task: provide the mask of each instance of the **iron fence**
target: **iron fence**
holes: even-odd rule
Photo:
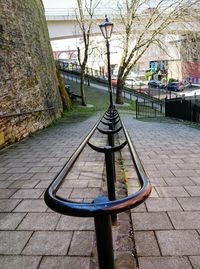
[[[168,117],[172,117],[181,119],[197,123],[200,123],[200,98],[195,96],[195,97],[186,98],[182,98],[166,99],[165,102],[165,115]]]
[[[163,117],[165,116],[164,111],[165,113],[165,105],[166,104],[153,101],[148,101],[144,99],[143,101],[136,100],[136,118],[142,118]]]

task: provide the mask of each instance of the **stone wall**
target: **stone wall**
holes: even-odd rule
[[[0,8],[1,12],[0,21],[0,146],[15,142],[33,132],[46,126],[61,115],[62,109],[62,102],[59,92],[54,61],[49,39],[42,1],[38,0],[0,0]]]

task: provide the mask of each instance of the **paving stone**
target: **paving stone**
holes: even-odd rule
[[[156,177],[154,178],[161,177],[169,177],[173,176],[172,172],[169,170],[164,170],[160,171],[158,170],[156,171],[150,171],[147,173],[149,177]]]
[[[132,217],[133,225],[134,230],[164,230],[173,229],[172,225],[169,219],[167,214],[163,212],[152,213],[148,212],[149,213],[132,213]]]
[[[93,247],[94,236],[94,232],[86,231],[76,231],[73,236],[69,251],[68,255],[75,256],[91,256],[92,251]]]
[[[45,188],[45,189],[49,186],[52,181],[53,180],[43,180],[42,181],[38,181],[39,183],[35,186],[36,190],[38,188]]]
[[[196,171],[192,170],[185,170],[182,169],[178,170],[172,170],[172,173],[175,174],[173,175],[177,177],[181,177],[184,176],[182,177],[186,176],[185,177],[189,176],[187,177],[197,176],[198,174]]]
[[[83,218],[67,216],[61,216],[61,217],[56,228],[56,230],[90,230],[94,230],[94,219],[92,218]]]
[[[39,267],[39,269],[61,269],[90,269],[90,258],[84,257],[59,257],[56,256],[52,257],[43,257],[42,261]]]
[[[182,211],[181,207],[180,206],[175,198],[149,198],[146,202],[147,210],[150,211]]]
[[[10,187],[8,186],[13,182],[8,181],[0,181],[0,188],[3,189]]]
[[[0,199],[0,212],[10,212],[19,204],[21,200],[17,199]]]
[[[199,236],[196,231],[190,230],[176,230],[170,231],[156,231],[156,233],[159,245],[163,256],[167,256],[188,255],[200,255],[200,240]]]
[[[159,256],[160,254],[159,250],[154,233],[151,231],[141,231],[143,232],[138,231],[134,233],[135,237],[135,241],[137,253],[138,256]]]
[[[39,173],[34,173],[34,176],[31,178],[34,180],[53,180],[57,174],[58,173],[51,173],[45,172],[47,173],[43,172],[45,173],[40,172],[42,173],[37,172]]]
[[[33,232],[23,231],[0,231],[0,243],[1,241],[0,248],[0,254],[8,255],[11,254],[20,254],[23,249],[25,245],[29,239],[32,233]]]
[[[196,173],[200,175],[200,170],[195,170]],[[199,168],[199,167],[198,166],[198,168]]]
[[[72,188],[64,188],[62,187],[58,190],[57,195],[59,196],[66,199],[69,198],[72,192]]]
[[[190,195],[193,196],[199,196],[200,198],[200,186],[185,186],[185,188]]]
[[[143,203],[138,206],[132,209],[131,208],[131,212],[146,212],[147,211],[146,206],[146,205],[147,204]]]
[[[176,230],[177,229],[188,229],[186,230],[193,229],[200,229],[200,212],[168,212],[169,216]]]
[[[43,190],[37,189],[22,189],[20,190],[19,190],[16,192],[15,193],[12,197],[13,198],[28,199],[35,198],[35,199],[40,197],[43,192]]]
[[[27,172],[29,173],[42,172],[42,173],[47,172],[51,169],[51,167],[45,166],[39,167],[41,166],[37,166],[35,167],[29,168],[31,169]]]
[[[2,174],[6,172],[9,168],[7,167],[0,167],[0,174]]]
[[[10,168],[5,172],[8,173],[12,173],[10,174],[15,173],[25,173],[30,169],[26,167],[12,167],[14,168]]]
[[[192,268],[187,258],[185,257],[139,257],[139,264],[141,269],[192,269]]]
[[[164,179],[166,183],[170,186],[182,186],[189,185],[187,186],[191,185],[190,186],[194,185],[194,182],[188,177],[165,177]]]
[[[70,197],[71,199],[76,198],[94,198],[98,196],[100,192],[99,188],[77,188],[73,190],[71,195]]]
[[[30,200],[22,200],[20,204],[15,208],[14,212],[45,212],[47,209],[47,207],[44,201],[45,200],[38,200],[40,199],[36,200],[37,199],[33,200],[29,199]]]
[[[172,187],[156,187],[156,191],[158,192],[160,198],[161,197],[188,197],[189,195],[185,190],[183,187],[174,186]]]
[[[189,198],[177,198],[177,199],[183,208],[184,210],[189,211],[193,211],[200,210],[200,197],[191,197]]]
[[[197,163],[186,163],[182,164],[178,164],[178,167],[184,170],[186,169],[193,170],[198,170],[199,168],[199,164]]]
[[[31,173],[20,173],[12,172],[15,174],[10,174],[10,176],[6,179],[11,181],[18,180],[30,180],[28,179],[32,178],[33,174]]]
[[[51,172],[55,173],[53,172],[57,173],[60,172],[63,167],[61,166],[57,166],[53,167],[50,167],[49,173],[50,172],[51,174]]]
[[[38,257],[34,257],[28,256],[30,257],[24,256],[0,256],[0,259],[1,269],[37,269],[38,266],[40,261],[41,257],[37,256]]]
[[[15,230],[15,229],[22,220],[24,218],[25,214],[26,213],[0,213],[0,230]]]
[[[28,213],[27,215],[20,224],[18,228],[16,229],[21,230],[35,230],[33,231],[40,230],[54,230],[57,224],[60,217],[60,214],[54,213]]]
[[[10,188],[23,188],[27,189],[29,188],[31,189],[35,187],[36,185],[37,183],[38,185],[39,180],[18,180],[14,181],[12,184],[12,181],[9,187]]]
[[[65,188],[86,188],[88,186],[89,180],[80,180],[74,179],[76,180],[68,179],[70,180],[66,179],[63,184],[62,187]]]
[[[0,174],[0,182],[4,180],[6,180],[13,174]]]
[[[102,180],[89,180],[88,187],[91,188],[101,188],[102,184]],[[82,182],[81,180],[80,182]]]
[[[14,193],[18,190],[16,189],[0,189],[0,199],[3,199],[11,197],[13,193]]]
[[[200,256],[190,256],[189,258],[192,264],[193,268],[194,269],[199,269],[200,267]]]
[[[173,164],[167,163],[169,164],[158,164],[154,165],[158,168],[157,169],[162,171],[163,170],[170,170],[174,169],[174,170],[178,169],[178,165],[174,164]]]
[[[29,255],[66,255],[69,247],[70,241],[71,243],[72,234],[71,232],[47,231],[37,231],[39,232],[34,232],[33,236],[30,239],[23,251],[22,254]]]
[[[149,179],[152,186],[166,186],[167,185],[163,178],[159,177],[158,178],[150,177]]]
[[[190,178],[196,185],[200,185],[200,176],[196,177],[190,177]],[[184,184],[187,185],[192,185],[190,184]]]

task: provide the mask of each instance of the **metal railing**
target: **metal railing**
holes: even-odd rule
[[[61,214],[79,217],[94,217],[99,265],[99,269],[114,269],[114,259],[112,237],[111,217],[114,225],[116,222],[116,215],[121,212],[123,212],[139,205],[148,197],[151,191],[151,187],[148,181],[144,170],[132,143],[129,135],[124,125],[119,116],[118,112],[113,108],[109,108],[100,121],[96,123],[67,163],[66,163],[61,171],[47,189],[44,197],[46,204],[53,210]],[[87,144],[96,151],[105,154],[106,168],[107,180],[108,198],[105,196],[96,197],[92,203],[77,203],[60,197],[56,194],[63,182],[66,176],[82,151]],[[115,152],[123,148],[127,144],[128,144],[131,155],[138,177],[141,187],[136,193],[122,199],[116,200],[115,193],[115,182],[116,178],[115,173],[115,159],[114,152]],[[103,147],[98,147],[88,142],[96,130],[108,136],[108,144]],[[123,129],[125,141],[122,144],[115,146],[114,135]],[[100,126],[106,126],[109,127],[105,130]]]
[[[60,19],[73,20],[79,18],[79,12],[78,8],[46,8],[45,11],[45,15],[47,19],[47,20],[52,18],[55,17],[60,17]],[[119,18],[120,14],[120,11],[116,10],[115,10],[112,8],[105,9],[103,8],[99,8],[95,13],[92,18],[93,19],[101,19],[105,17],[105,13],[106,14],[110,17]],[[89,14],[87,9],[86,8],[83,12],[85,18],[91,18],[91,15]]]
[[[196,123],[200,123],[200,98],[196,96],[194,97],[188,97],[168,99],[165,100],[165,116],[168,117],[172,117],[181,119],[189,121]]]
[[[141,100],[154,101],[154,103],[158,102],[158,104],[162,103],[164,104],[163,100],[160,100],[161,96],[164,97],[160,94],[158,94],[159,98],[155,97],[152,92],[153,90],[155,93],[155,90],[147,89],[143,89],[143,87],[141,86],[132,86],[134,87],[125,86],[123,89],[123,97],[128,99],[131,100],[135,100],[139,98]],[[59,70],[68,74],[68,79],[73,80],[76,82],[80,82],[80,67],[76,64],[70,64],[63,62],[59,60],[57,63]],[[89,86],[90,79],[94,81],[93,82],[99,83],[103,85],[108,85],[108,81],[106,78],[104,73],[98,70],[95,70],[91,68],[86,68],[85,83]],[[117,94],[116,93],[116,84],[113,83],[113,93]],[[166,95],[165,93],[164,98]]]
[[[50,107],[48,108],[43,108],[30,111],[26,111],[13,113],[6,113],[0,112],[0,120],[1,118],[16,117],[29,115],[33,115],[39,112],[44,112],[54,110],[61,110],[61,112],[63,108],[61,107]]]
[[[165,115],[165,105],[166,104],[153,101],[148,101],[144,99],[143,101],[136,100],[136,118],[145,118],[160,117],[164,117]]]

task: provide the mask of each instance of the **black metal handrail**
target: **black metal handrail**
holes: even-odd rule
[[[14,113],[4,113],[0,112],[0,118],[15,117],[23,116],[33,114],[40,112],[42,112],[46,111],[59,109],[62,110],[62,107],[48,107],[50,108],[45,108],[33,110],[34,111],[29,111]]]
[[[75,161],[95,131],[101,120],[100,120],[92,129],[88,134],[75,152],[69,160],[64,166],[60,173],[56,177],[45,192],[45,201],[48,206],[53,210],[61,214],[74,216],[81,217],[94,217],[101,214],[106,214],[110,215],[122,212],[137,206],[145,200],[149,195],[151,191],[151,186],[147,179],[145,172],[139,159],[132,143],[129,135],[123,123],[122,123],[133,161],[136,167],[136,169],[141,186],[140,190],[133,194],[128,197],[121,199],[113,201],[106,201],[99,203],[91,202],[93,203],[79,203],[64,199],[56,195],[56,193],[63,182],[64,179],[70,170]]]
[[[114,226],[117,222],[117,213],[119,213],[130,209],[142,203],[149,195],[151,191],[151,187],[148,181],[144,170],[132,143],[129,135],[123,123],[119,117],[116,117],[117,112],[114,108],[110,109],[105,114],[100,121],[95,124],[95,125],[85,138],[78,148],[45,192],[45,202],[51,209],[61,214],[79,217],[93,217],[94,219],[99,265],[99,269],[115,269],[112,239],[112,232],[111,221]],[[105,154],[105,158],[107,181],[107,186],[108,196],[102,196],[96,197],[92,203],[79,203],[64,199],[56,195],[56,193],[63,182],[65,177],[72,167],[74,163],[86,145],[86,143],[94,150]],[[117,200],[115,194],[115,183],[116,179],[115,166],[115,161],[114,152],[121,150],[127,143],[132,157],[141,186],[140,190],[130,196]],[[102,147],[98,147],[88,142],[95,131],[96,130],[108,135],[108,145]],[[121,144],[117,146],[114,145],[114,134],[122,129],[124,130],[125,141]],[[109,124],[109,130],[103,131],[97,125],[102,124],[108,126],[102,119],[106,117],[109,117],[107,120],[113,119],[111,124]],[[120,128],[115,129],[117,123],[121,124]]]

